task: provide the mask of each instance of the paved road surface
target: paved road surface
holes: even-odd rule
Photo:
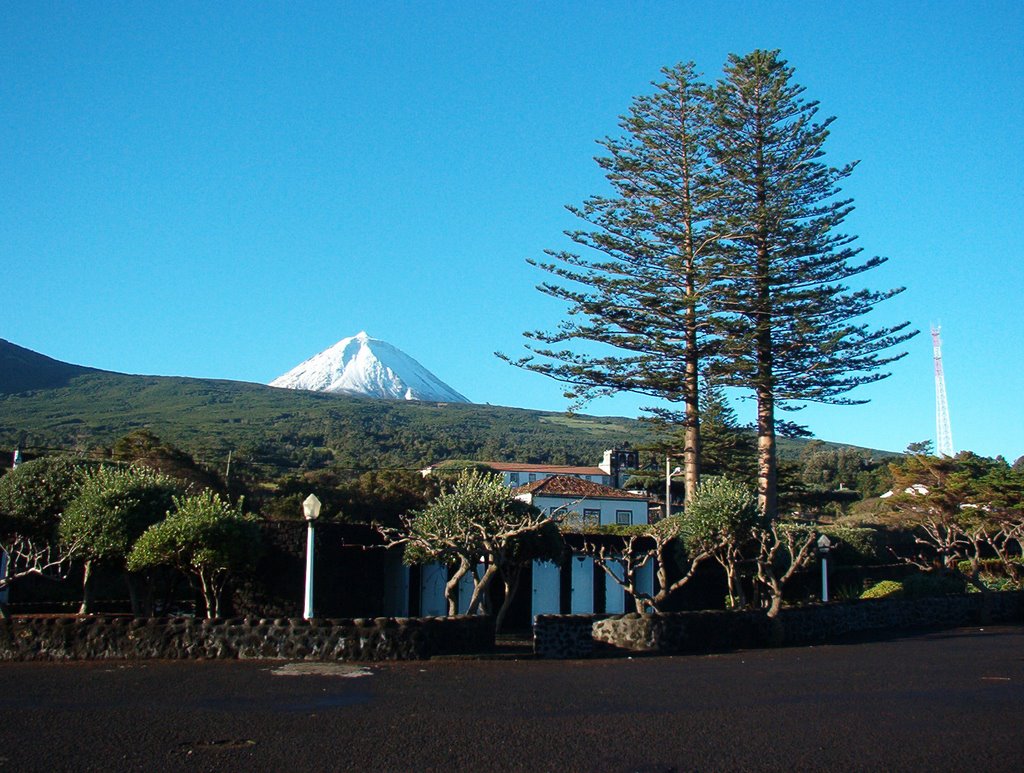
[[[1024,627],[969,629],[877,642],[735,653],[715,656],[571,661],[438,661],[341,668],[342,673],[275,673],[285,664],[265,662],[118,662],[59,664],[0,664],[0,771],[119,770],[159,771],[452,770],[656,771],[713,770],[1024,770]]]

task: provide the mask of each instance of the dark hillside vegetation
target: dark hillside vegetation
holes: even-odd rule
[[[654,431],[648,424],[633,419],[547,412],[484,405],[408,402],[280,389],[236,381],[118,374],[66,365],[0,340],[0,359],[5,365],[0,401],[0,448],[20,447],[32,451],[112,449],[118,439],[142,429],[185,451],[205,467],[224,471],[229,451],[232,455],[232,474],[268,480],[288,471],[331,469],[355,473],[380,470],[414,470],[439,460],[464,459],[562,464],[598,464],[605,449],[628,444],[638,448],[652,442]],[[797,457],[805,443],[793,440],[791,454]],[[19,383],[37,386],[20,390]]]
[[[68,385],[73,378],[82,374],[100,372],[93,369],[61,362],[16,345],[0,338],[0,395],[24,392],[32,390],[51,389]]]
[[[208,464],[223,465],[230,451],[236,463],[261,466],[270,474],[292,469],[412,469],[452,457],[568,464],[596,464],[605,448],[643,441],[649,430],[637,420],[576,416],[480,405],[406,402],[270,388],[262,385],[232,381],[116,374],[62,364],[3,342],[0,353],[4,363],[23,375],[5,370],[5,388],[0,394],[0,446],[45,450],[88,450],[112,447],[117,439],[143,428]]]

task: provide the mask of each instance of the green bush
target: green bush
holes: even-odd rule
[[[887,558],[886,552],[882,544],[881,535],[877,529],[832,525],[818,525],[819,532],[827,535],[834,545],[828,558],[838,564],[851,565],[867,565],[883,563]]]
[[[861,599],[891,598],[904,595],[904,585],[898,581],[884,580],[873,585],[864,591],[860,596]]]

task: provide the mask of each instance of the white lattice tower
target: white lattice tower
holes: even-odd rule
[[[941,350],[940,327],[932,327],[931,332],[933,347],[936,399],[936,451],[939,456],[951,457],[954,455],[953,444],[942,361]]]

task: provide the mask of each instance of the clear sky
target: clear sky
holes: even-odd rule
[[[889,263],[863,277],[871,288],[908,287],[869,318],[876,326],[906,319],[922,331],[887,380],[854,393],[872,402],[859,407],[813,407],[794,415],[821,438],[895,450],[935,435],[930,324],[940,322],[955,447],[1013,459],[1024,453],[1024,348],[1021,325],[1024,135],[1024,5],[1020,2],[578,2],[72,3],[35,0],[0,5],[0,337],[59,359],[117,371],[266,382],[338,340],[364,330],[401,348],[475,402],[561,411],[567,405],[556,382],[504,365],[492,352],[521,353],[523,330],[556,326],[565,308],[533,289],[545,276],[524,260],[570,244],[561,231],[578,225],[563,207],[605,190],[594,140],[617,132],[617,119],[665,66],[692,59],[713,80],[730,53],[779,47],[825,115],[838,116],[827,149],[829,162],[862,161],[845,188],[858,207],[846,223],[868,255],[887,255]],[[648,399],[623,396],[590,405],[591,414],[635,415]]]

